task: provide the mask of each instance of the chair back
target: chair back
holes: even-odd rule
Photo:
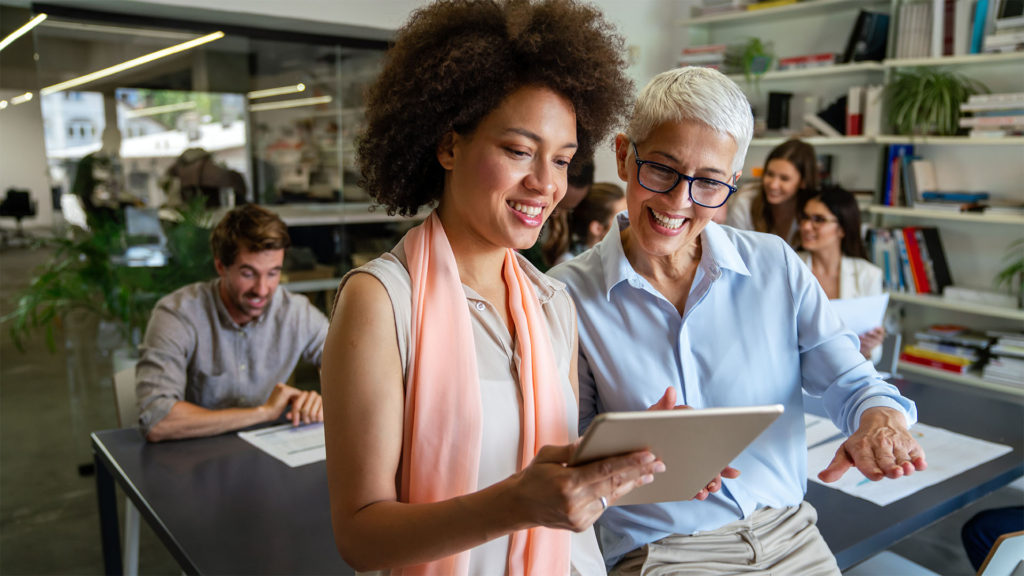
[[[139,415],[135,383],[135,365],[125,368],[114,374],[115,407],[118,418],[118,426],[121,428],[137,426]]]
[[[978,576],[1024,576],[1024,530],[1001,535],[996,541],[978,572]]]

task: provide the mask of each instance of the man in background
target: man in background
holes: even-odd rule
[[[283,412],[295,424],[322,421],[322,400],[318,392],[301,390],[284,384],[300,359],[319,367],[328,325],[327,318],[304,297],[278,288],[284,255],[291,242],[285,224],[277,215],[255,205],[245,205],[227,213],[212,232],[211,242],[218,279],[186,286],[162,298],[156,305],[146,331],[136,372],[141,428],[149,441],[208,436],[277,420]]]

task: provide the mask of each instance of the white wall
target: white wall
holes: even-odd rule
[[[23,227],[49,226],[52,222],[52,206],[43,136],[44,132],[39,97],[27,102],[0,110],[0,198],[9,187],[29,190],[37,204],[37,217],[23,219]],[[7,99],[19,95],[23,91],[0,90],[0,99]],[[0,221],[0,227],[13,228],[15,224],[14,220],[3,217]]]

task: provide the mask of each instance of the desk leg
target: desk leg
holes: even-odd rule
[[[115,483],[112,475],[98,456],[94,454],[96,484],[97,490],[102,548],[106,575],[120,575],[123,571],[120,544],[120,540]]]

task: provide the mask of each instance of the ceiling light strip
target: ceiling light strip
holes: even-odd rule
[[[131,110],[125,112],[124,117],[129,118],[151,116],[164,113],[181,111],[195,109],[198,105],[193,101],[184,102]]]
[[[142,56],[77,78],[43,88],[39,93],[44,96],[82,85],[138,66],[162,58],[223,38],[224,34],[221,30],[213,33]]]
[[[306,86],[302,83],[298,83],[298,84],[266,89],[252,91],[247,93],[247,96],[250,100],[274,96],[305,92]]]
[[[0,41],[0,51],[28,32],[47,18],[47,14],[43,13],[40,13],[25,24]]]
[[[18,105],[32,100],[33,96],[33,92],[27,92],[13,98],[12,97],[10,101],[12,105]]]
[[[332,101],[332,97],[328,95],[316,97],[294,99],[267,103],[253,104],[249,106],[249,110],[253,112],[280,109],[291,108],[321,104],[325,104]]]

